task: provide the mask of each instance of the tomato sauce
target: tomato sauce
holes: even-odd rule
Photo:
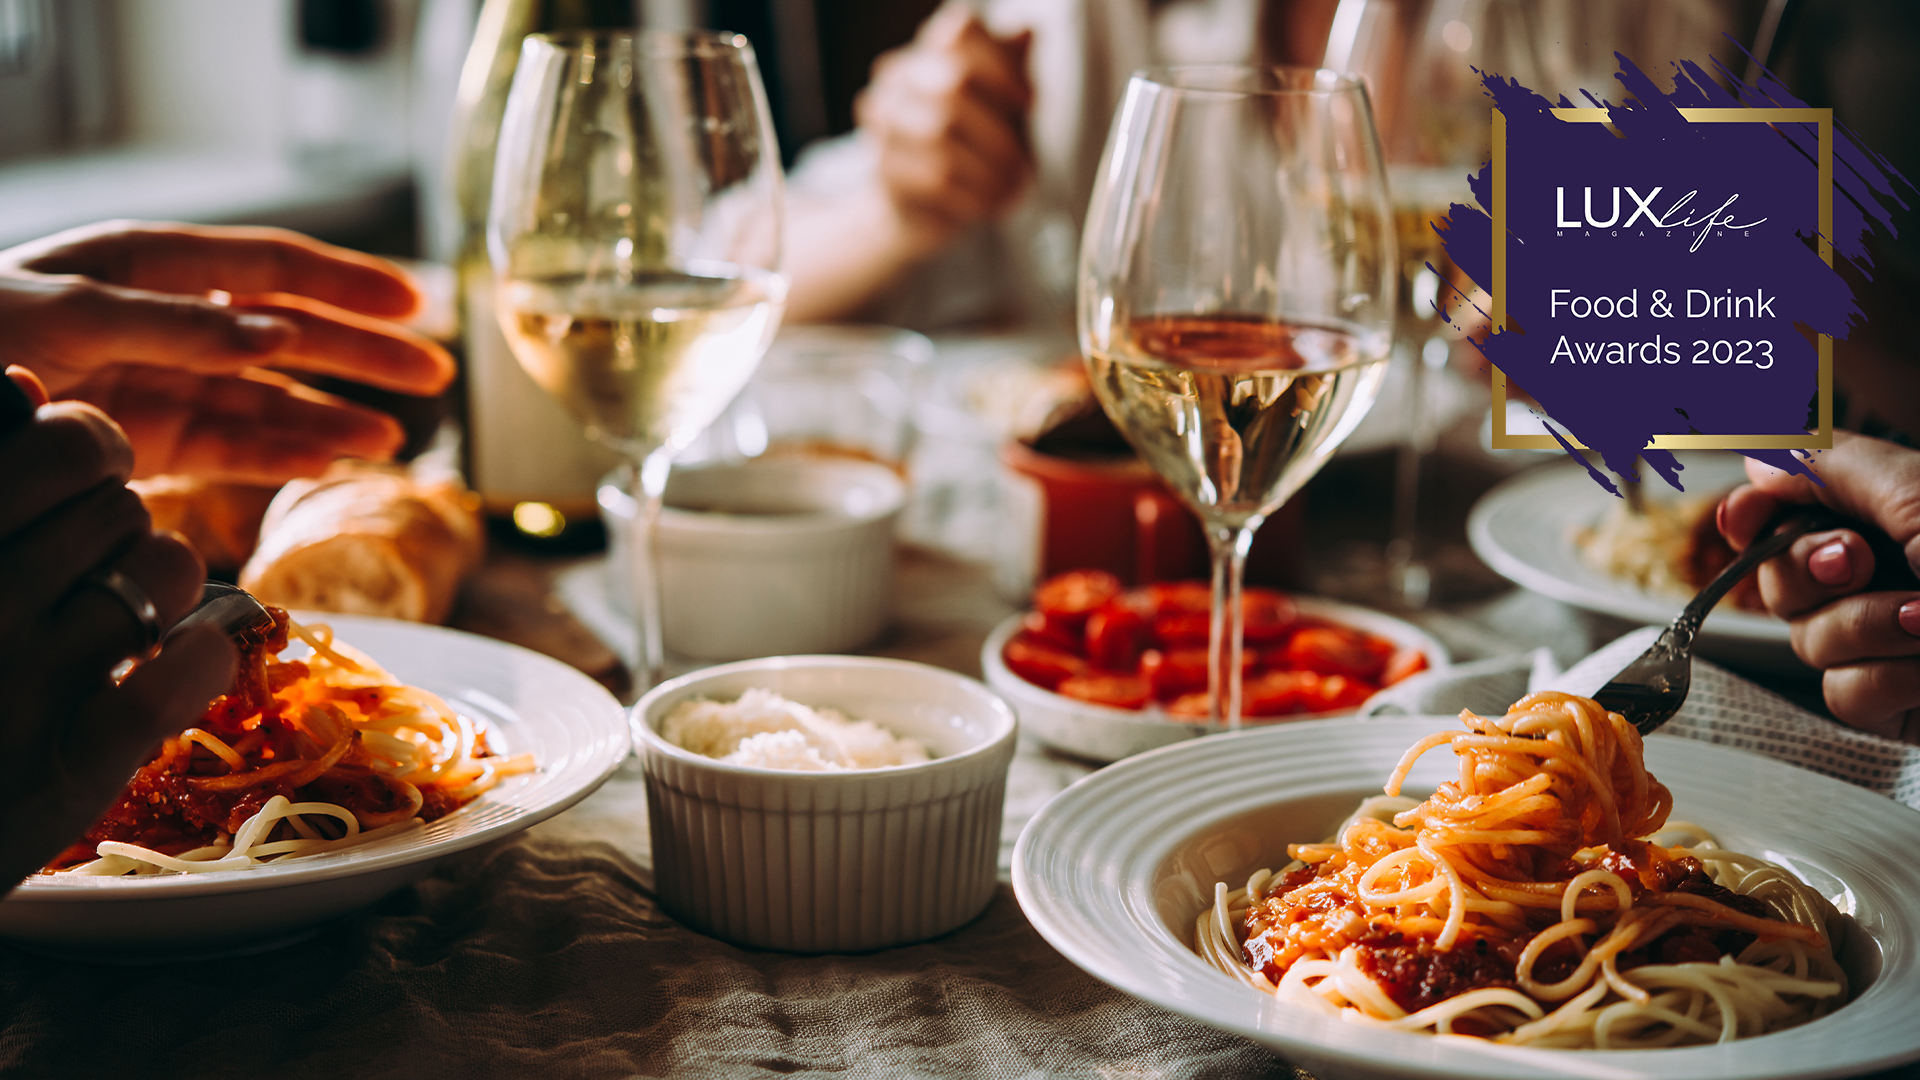
[[[1517,988],[1513,961],[1483,937],[1461,942],[1452,950],[1440,951],[1426,938],[1410,938],[1395,930],[1381,929],[1359,940],[1356,960],[1360,969],[1375,981],[1397,1005],[1411,1013],[1466,992],[1489,987]]]
[[[230,836],[274,797],[339,804],[363,819],[394,814],[408,801],[369,767],[356,735],[334,768],[297,788],[276,777],[236,788],[211,787],[205,782],[234,774],[228,762],[203,747],[180,738],[167,739],[129,781],[119,797],[81,839],[48,865],[55,871],[95,859],[98,844],[109,840],[134,844],[172,855],[214,843],[222,833]],[[242,643],[237,675],[230,691],[211,701],[196,725],[230,744],[253,769],[312,756],[313,733],[300,734],[292,720],[281,713],[285,703],[275,696],[311,674],[306,663],[268,661],[289,644],[286,612],[269,606],[276,625],[263,641]],[[370,716],[393,691],[378,686],[338,692],[332,699]],[[427,786],[417,816],[432,822],[467,802],[438,787]],[[491,757],[483,736],[476,738],[472,757]]]

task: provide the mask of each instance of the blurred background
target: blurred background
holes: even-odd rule
[[[461,471],[507,536],[573,550],[598,546],[596,485],[614,462],[520,373],[482,304],[489,277],[479,239],[506,68],[487,87],[495,120],[469,100],[465,213],[455,199],[457,101],[469,55],[517,55],[518,34],[545,26],[622,25],[736,30],[754,42],[786,163],[812,143],[853,129],[853,104],[879,54],[909,42],[940,0],[50,0],[0,0],[0,248],[108,217],[283,226],[364,251],[406,259],[431,296],[428,332],[462,354],[462,380],[435,402],[325,384],[400,415],[418,454],[443,431],[465,429]],[[1537,45],[1582,42],[1603,61],[1622,47],[1659,79],[1674,56],[1712,53],[1743,74],[1742,48],[1768,58],[1796,94],[1837,114],[1910,176],[1920,175],[1909,101],[1920,34],[1920,3],[1912,0],[1348,0],[1287,4],[1272,0],[1025,0],[995,6],[1065,26],[1095,10],[1137,11],[1161,37],[1200,56],[1245,52],[1261,11],[1315,9],[1332,19],[1305,38],[1329,41],[1328,62],[1367,70],[1369,30],[1411,11],[1438,28],[1437,67],[1462,78],[1474,23],[1478,64],[1554,86],[1547,74],[1499,58],[1500,26]],[[1369,596],[1382,572],[1382,543],[1425,535],[1437,587],[1449,579],[1469,594],[1501,584],[1466,551],[1465,510],[1496,478],[1542,457],[1485,451],[1485,376],[1468,349],[1437,341],[1431,318],[1402,332],[1406,363],[1422,380],[1399,378],[1309,500],[1280,515],[1296,524],[1310,512],[1323,547],[1354,555],[1354,567],[1271,579],[1289,584],[1306,577],[1322,592]],[[1025,568],[1009,576],[1009,595],[1043,568],[1007,515],[1035,501],[1020,466],[1001,462],[1003,443],[1041,446],[1053,418],[1097,415],[1080,383],[1058,391],[1062,371],[1078,372],[1070,332],[1073,232],[1052,249],[1067,288],[1046,332],[1023,344],[967,324],[877,317],[937,334],[938,363],[922,363],[911,412],[916,490],[904,534],[930,546]],[[1920,310],[1910,302],[1920,262],[1910,229],[1878,253],[1885,272],[1853,283],[1873,321],[1844,348],[1841,424],[1876,433],[1920,430],[1920,366],[1906,360]],[[1384,119],[1391,91],[1482,124],[1477,87],[1449,96],[1416,78],[1405,55],[1376,81]],[[1411,262],[1407,296],[1436,297],[1438,277],[1421,269],[1431,253]],[[1577,68],[1575,85],[1605,84],[1606,62]],[[1468,163],[1483,157],[1478,140],[1459,141]],[[468,277],[466,306],[455,303],[456,274]],[[1416,236],[1431,242],[1424,212],[1412,215]],[[1026,238],[1039,265],[1044,228]],[[749,453],[740,439],[709,452]],[[723,434],[745,430],[737,409]]]
[[[452,260],[457,230],[445,180],[456,89],[481,5],[478,0],[0,0],[0,248],[106,217],[281,225],[378,254]],[[651,26],[729,28],[756,42],[786,156],[817,137],[851,130],[853,98],[878,53],[908,41],[935,0],[632,0],[632,21]]]

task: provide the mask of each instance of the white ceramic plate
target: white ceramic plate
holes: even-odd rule
[[[1636,623],[1662,625],[1678,614],[1686,599],[1646,592],[1634,583],[1614,578],[1587,564],[1573,542],[1575,530],[1597,524],[1618,500],[1601,488],[1579,464],[1567,461],[1531,469],[1505,481],[1483,495],[1471,512],[1467,530],[1474,552],[1494,570],[1515,583],[1571,605]],[[1722,608],[1709,615],[1703,626],[1699,647],[1704,653],[1737,659],[1793,661],[1788,624],[1770,616]],[[1721,493],[1745,481],[1744,458],[1732,452],[1691,452],[1676,455],[1683,464],[1684,495],[1647,471],[1642,486],[1646,498],[1660,502]]]
[[[1118,709],[1065,697],[1023,679],[1006,667],[1002,654],[1007,641],[1020,630],[1023,615],[1014,615],[996,627],[983,646],[981,661],[986,682],[1015,705],[1023,729],[1051,747],[1097,762],[1111,762],[1149,750],[1203,736],[1209,729],[1203,724],[1171,719],[1154,704],[1143,710]],[[1304,616],[1349,626],[1425,652],[1431,671],[1449,666],[1449,655],[1443,645],[1414,625],[1370,609],[1314,597],[1292,596],[1298,611]],[[1264,725],[1349,715],[1352,711],[1262,718],[1249,722]]]
[[[1286,842],[1320,840],[1367,794],[1376,794],[1401,754],[1420,737],[1458,722],[1449,716],[1311,722],[1217,736],[1144,754],[1088,776],[1054,799],[1025,827],[1014,852],[1012,881],[1022,907],[1042,936],[1082,969],[1129,994],[1267,1046],[1327,1080],[1357,1077],[1512,1078],[1557,1075],[1599,1078],[1805,1078],[1853,1075],[1920,1058],[1920,1026],[1913,1023],[1920,977],[1920,813],[1859,788],[1745,752],[1661,735],[1647,740],[1648,769],[1675,792],[1675,817],[1706,825],[1728,846],[1787,865],[1856,920],[1839,953],[1855,983],[1855,999],[1832,1014],[1802,1027],[1722,1046],[1644,1051],[1548,1051],[1382,1030],[1284,1004],[1210,967],[1190,950],[1195,916],[1211,902],[1214,881],[1244,882],[1254,868],[1284,866]],[[1437,750],[1420,759],[1408,790],[1426,790],[1458,772],[1453,755]]]
[[[269,946],[363,905],[422,876],[443,856],[513,834],[570,807],[596,789],[631,750],[624,712],[609,692],[573,667],[523,648],[445,628],[367,617],[295,613],[301,621],[330,623],[341,641],[361,649],[404,681],[440,694],[457,710],[486,723],[496,752],[534,754],[538,772],[508,779],[462,809],[414,833],[335,853],[232,871],[134,877],[34,877],[0,900],[0,936],[27,948],[110,961],[240,951]]]

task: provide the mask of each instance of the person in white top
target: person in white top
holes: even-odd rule
[[[1070,320],[1079,231],[1112,115],[1133,70],[1156,63],[1319,63],[1335,0],[987,0],[976,7],[950,2],[927,21],[910,44],[881,57],[856,107],[857,132],[808,149],[789,180],[789,321],[865,318],[925,330],[980,323],[1012,324]]]

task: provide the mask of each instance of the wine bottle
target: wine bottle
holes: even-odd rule
[[[486,229],[499,127],[524,38],[531,33],[635,26],[638,22],[635,0],[485,0],[462,74],[454,119],[451,176],[460,222],[460,242],[456,259],[465,359],[465,466],[469,485],[480,494],[485,511],[500,525],[494,531],[560,549],[574,548],[599,532],[594,495],[600,478],[619,463],[618,455],[587,440],[579,423],[527,375],[510,350],[499,323],[494,274],[487,257]]]

